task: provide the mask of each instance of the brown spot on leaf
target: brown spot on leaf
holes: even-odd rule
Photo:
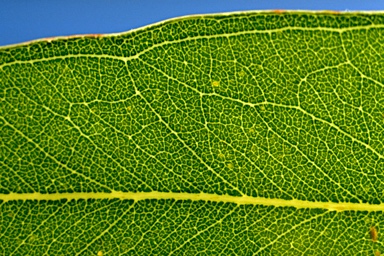
[[[277,9],[272,11],[276,14],[281,14],[285,12],[285,10],[281,10]]]
[[[370,231],[369,231],[372,242],[377,242],[378,238],[378,231],[376,227],[375,226],[371,226],[370,229]]]

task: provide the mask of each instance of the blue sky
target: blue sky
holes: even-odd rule
[[[350,10],[384,10],[384,1],[378,0],[273,0],[259,0],[255,1],[247,0],[142,0],[68,0],[64,1],[46,0],[14,0],[10,1],[2,0],[0,11],[0,45],[7,45],[45,37],[72,35],[76,34],[113,33],[126,31],[166,19],[191,14],[226,12],[232,11],[278,9],[301,10],[337,10],[341,11]]]

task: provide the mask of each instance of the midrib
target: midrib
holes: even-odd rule
[[[159,200],[163,199],[172,200],[185,200],[198,201],[217,202],[232,203],[242,205],[256,205],[282,207],[288,207],[312,209],[323,209],[331,211],[384,211],[384,204],[353,203],[343,202],[338,203],[332,202],[314,202],[294,199],[292,200],[278,199],[258,197],[245,196],[215,195],[217,194],[200,193],[196,194],[190,193],[162,192],[119,192],[115,191],[108,193],[97,192],[95,193],[55,193],[51,194],[35,193],[20,193],[0,194],[0,200],[5,202],[19,200],[39,200],[37,201],[45,200],[49,201],[58,200],[77,200],[81,199],[85,200],[90,199],[111,199],[132,200],[136,201],[145,200]]]

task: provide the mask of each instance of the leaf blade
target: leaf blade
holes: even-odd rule
[[[192,17],[167,22],[124,34],[93,38],[84,37],[43,41],[0,49],[1,115],[2,142],[0,195],[2,219],[0,240],[6,255],[19,254],[141,254],[223,253],[232,254],[353,254],[381,250],[380,235],[374,244],[370,238],[370,228],[383,226],[382,209],[384,156],[384,108],[382,38],[384,19],[382,14],[272,13],[262,12]]]

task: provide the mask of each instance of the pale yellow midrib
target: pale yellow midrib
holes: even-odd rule
[[[220,195],[204,193],[187,193],[165,192],[121,192],[115,191],[108,193],[99,192],[93,193],[55,193],[51,194],[33,193],[20,193],[0,194],[0,201],[6,202],[20,200],[36,200],[40,201],[44,200],[48,201],[59,200],[80,200],[93,199],[97,200],[106,199],[135,200],[133,201],[148,200],[152,199],[159,200],[163,199],[172,200],[187,200],[196,201],[217,202],[232,203],[240,205],[256,205],[282,207],[292,207],[300,209],[322,209],[332,211],[384,211],[384,204],[351,203],[343,202],[338,203],[332,202],[315,202],[292,199],[294,200],[275,199],[259,197],[243,196]]]

